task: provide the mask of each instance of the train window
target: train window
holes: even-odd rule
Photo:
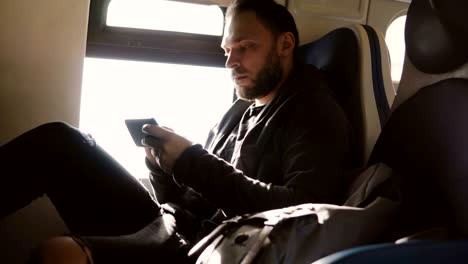
[[[386,32],[385,39],[389,50],[391,61],[391,74],[393,83],[397,85],[400,80],[403,68],[404,61],[405,55],[405,45],[404,34],[406,18],[406,15],[399,17],[393,21],[388,28]]]
[[[91,57],[88,53],[84,63],[80,115],[80,128],[93,136],[101,146],[115,158],[133,175],[138,178],[147,178],[148,172],[144,164],[144,150],[135,146],[124,123],[124,119],[154,117],[160,125],[169,127],[194,142],[203,143],[211,127],[217,122],[233,102],[233,86],[228,70],[212,63],[198,63],[197,56],[181,62],[177,61],[158,60],[159,53],[147,60],[132,57],[104,56],[94,52]],[[183,14],[186,21],[190,20],[189,27],[197,24],[198,28],[185,29],[158,25],[150,19],[155,17],[154,13],[146,11],[152,7],[166,1],[134,1],[112,0],[108,9],[107,21],[111,26],[134,27],[163,30],[181,30],[206,34],[221,34],[224,21],[221,9],[202,6],[216,11],[216,15],[208,15],[195,12],[192,4],[168,1],[157,9],[165,8],[163,20]],[[111,49],[117,45],[104,45],[97,51],[105,53],[107,48]],[[187,5],[190,9],[190,13],[183,13],[181,5]],[[151,52],[152,49],[141,49],[138,53]],[[170,9],[170,4],[178,7]],[[88,52],[91,46],[88,41]],[[219,48],[219,41],[215,44]],[[120,53],[126,54],[126,50]],[[204,19],[209,19],[203,23]]]
[[[221,36],[223,29],[223,22],[224,16],[222,10],[217,6],[193,4],[174,1],[154,0],[112,0],[108,6],[107,19],[106,23],[108,26],[123,27],[180,32]]]

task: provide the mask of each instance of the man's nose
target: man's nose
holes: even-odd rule
[[[230,69],[239,67],[240,65],[240,61],[239,57],[236,53],[232,52],[230,52],[226,60],[225,67]]]

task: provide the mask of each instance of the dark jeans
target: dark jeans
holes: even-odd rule
[[[0,218],[5,216],[27,205],[40,196],[47,195],[72,233],[82,236],[101,236],[105,237],[132,234],[139,231],[153,222],[158,222],[143,233],[149,235],[161,227],[161,219],[159,207],[144,187],[106,152],[89,136],[66,124],[57,122],[43,125],[25,133],[8,143],[0,147],[0,166],[1,170],[0,187]],[[130,247],[132,236],[127,236],[126,247]],[[97,243],[102,247],[102,241],[113,241],[107,238]],[[117,243],[122,242],[122,237],[116,238]],[[142,236],[141,232],[135,239]]]

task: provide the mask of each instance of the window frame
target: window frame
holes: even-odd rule
[[[106,22],[108,7],[111,0],[91,0],[90,5],[86,54],[87,57],[118,59],[150,61],[168,63],[186,64],[202,66],[224,67],[225,61],[224,52],[220,46],[222,36],[216,36],[155,30],[127,28],[107,26]],[[224,16],[226,8],[220,7]]]

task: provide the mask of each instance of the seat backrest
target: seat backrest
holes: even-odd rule
[[[400,174],[404,199],[403,208],[403,221],[405,229],[410,232],[442,225],[447,226],[454,237],[468,237],[468,22],[465,13],[468,8],[468,0],[413,0],[408,11],[405,33],[406,49],[406,58],[395,107],[380,136],[371,157],[370,164],[377,162],[384,162]]]
[[[388,118],[395,94],[390,74],[390,62],[386,45],[381,34],[375,31],[372,27],[356,24],[334,30],[314,42],[303,45],[299,48],[298,56],[304,63],[313,65],[320,69],[325,74],[332,89],[351,122],[357,142],[354,164],[358,166],[364,166],[369,158],[371,152],[384,124]]]

